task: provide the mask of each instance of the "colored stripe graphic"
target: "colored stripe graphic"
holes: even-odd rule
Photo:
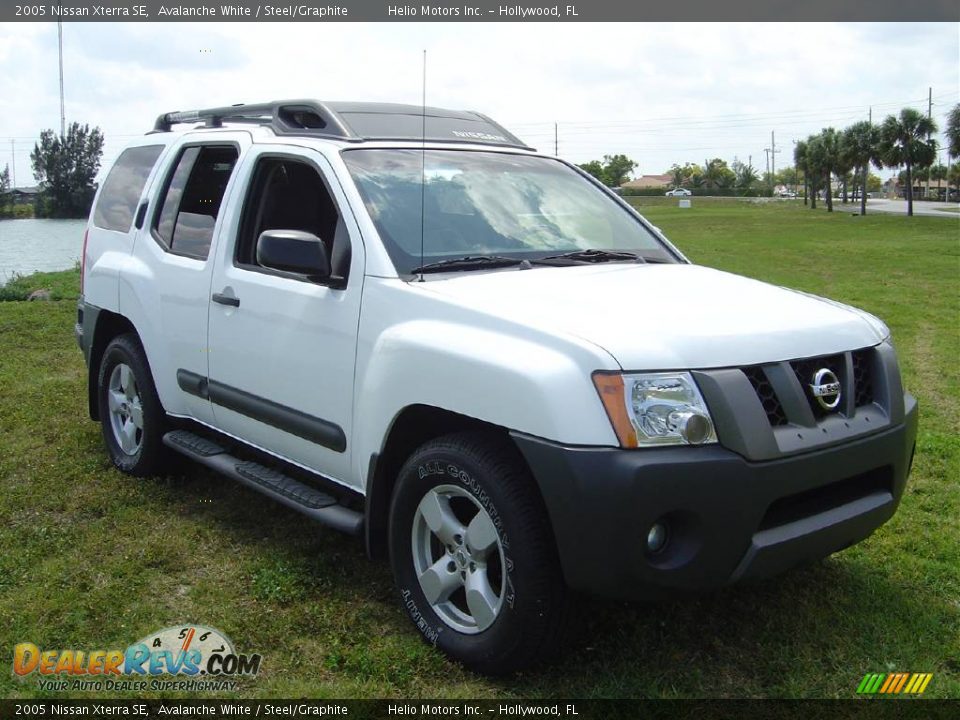
[[[922,694],[926,689],[932,678],[932,673],[868,673],[862,679],[856,690],[856,694]]]

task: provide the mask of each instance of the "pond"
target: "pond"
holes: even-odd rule
[[[5,283],[13,274],[28,274],[38,271],[54,271],[72,268],[79,261],[82,250],[83,235],[86,223],[85,219],[66,220],[52,219],[10,219],[0,221],[0,284]]]

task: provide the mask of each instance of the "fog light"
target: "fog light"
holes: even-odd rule
[[[653,524],[648,531],[646,543],[648,552],[654,554],[659,552],[664,548],[667,543],[668,537],[668,530],[666,524],[659,520]]]

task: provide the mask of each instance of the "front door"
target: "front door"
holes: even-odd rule
[[[356,224],[328,161],[316,151],[288,146],[255,146],[238,169],[238,205],[231,214],[232,223],[215,257],[209,314],[209,375],[207,391],[212,403],[216,427],[263,449],[342,482],[349,480],[354,365],[363,276],[363,249]],[[331,260],[333,278],[324,285],[305,277],[267,269],[256,262],[256,239],[268,229],[302,230],[317,235],[324,243]]]

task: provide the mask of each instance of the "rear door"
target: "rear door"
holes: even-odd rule
[[[188,135],[174,147],[152,189],[142,227],[137,237],[134,254],[137,260],[122,277],[130,292],[121,292],[122,313],[133,320],[141,333],[161,399],[167,412],[212,423],[213,415],[208,401],[183,390],[183,373],[205,377],[207,373],[207,327],[213,248],[219,240],[224,207],[232,186],[235,167],[242,153],[250,144],[250,135],[244,131]]]
[[[234,225],[225,230],[229,239],[217,249],[211,292],[209,339],[209,389],[217,428],[339,481],[349,483],[353,380],[363,275],[364,253],[357,226],[329,162],[317,151],[285,145],[255,145],[237,173],[243,189],[242,207],[229,212]],[[256,239],[267,229],[301,230],[317,235],[325,243],[335,278],[325,283],[263,267],[256,260]]]

